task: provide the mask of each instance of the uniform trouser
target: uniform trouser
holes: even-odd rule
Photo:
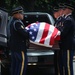
[[[58,69],[59,71],[58,67],[59,69],[58,64],[58,58],[59,50],[55,50],[57,51],[54,51],[54,63],[55,75],[58,75]]]
[[[58,64],[59,71],[58,69],[58,75],[74,75],[73,72],[73,60],[74,50],[60,50],[58,57],[59,57],[58,62],[59,66]]]
[[[15,52],[11,51],[11,75],[26,75],[26,71],[27,63],[27,53],[23,51],[19,52]]]

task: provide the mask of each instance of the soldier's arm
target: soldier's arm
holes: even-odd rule
[[[25,28],[24,24],[23,26],[22,23],[18,22],[16,24],[15,22],[15,27],[16,31],[17,31],[26,38],[30,37],[29,36],[29,34]]]
[[[68,20],[64,22],[64,27],[62,32],[61,33],[61,38],[65,39],[64,38],[68,35],[66,34],[70,34],[68,33],[70,29],[71,28],[73,23],[69,20]]]

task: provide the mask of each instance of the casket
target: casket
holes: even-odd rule
[[[55,50],[59,50],[58,40],[57,42],[56,40],[53,46],[54,47],[48,47],[35,44],[30,42],[30,46],[29,49],[34,50],[51,50],[49,49]]]

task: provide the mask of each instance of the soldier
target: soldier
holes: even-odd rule
[[[58,5],[57,9],[55,6],[54,11],[54,16],[56,19],[55,24],[54,24],[57,29],[61,31],[62,31],[63,28],[62,23],[64,21],[63,14],[63,10],[64,8]],[[54,64],[55,68],[55,74],[58,75],[59,75],[60,71],[59,72],[60,67],[59,69],[61,63],[62,63],[59,59],[61,58],[59,58],[61,54],[61,51],[59,50],[55,51],[54,52],[54,62],[55,66]],[[60,40],[59,42],[59,48],[60,46]]]
[[[73,41],[75,29],[75,22],[72,16],[72,11],[73,13],[74,8],[70,3],[66,4],[65,2],[64,7],[65,8],[63,14],[64,12],[65,17],[65,21],[63,23],[63,31],[61,31],[61,44],[60,45],[62,53],[61,56],[62,64],[60,65],[62,65],[60,73],[60,75],[74,75],[73,72],[73,62],[74,48],[74,41]]]
[[[10,24],[10,41],[9,41],[11,53],[11,75],[25,75],[27,64],[27,51],[26,40],[30,39],[29,38],[27,31],[25,30],[25,26],[21,20],[23,20],[24,17],[23,12],[24,14],[23,9],[20,5],[19,7],[13,9],[12,12],[12,16],[13,18]]]

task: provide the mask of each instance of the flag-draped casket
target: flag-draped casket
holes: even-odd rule
[[[60,39],[60,31],[52,25],[49,24],[45,22],[35,22],[37,23],[32,23],[26,27],[26,29],[29,33],[29,37],[30,41],[31,45],[30,43],[30,48],[41,49],[49,48],[49,49],[54,47],[58,47],[58,42]],[[56,42],[57,40],[57,44]]]

